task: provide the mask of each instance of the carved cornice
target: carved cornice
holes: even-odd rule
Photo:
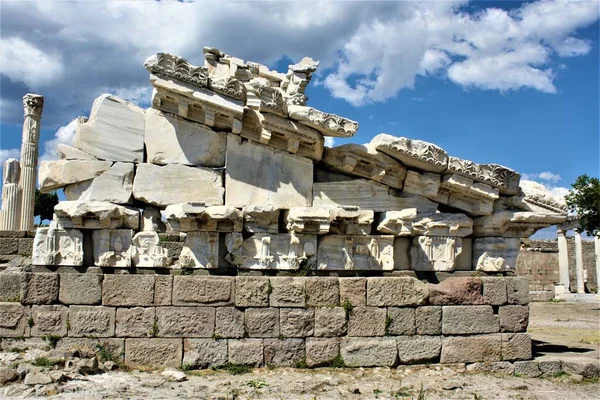
[[[248,88],[248,98],[247,105],[252,108],[262,112],[272,113],[287,118],[288,114],[287,104],[283,92],[278,88],[266,86],[259,82],[251,82]]]
[[[501,190],[502,193],[511,194],[517,194],[519,189],[520,174],[513,170],[497,164],[478,164],[468,160],[464,160],[450,155],[448,163],[448,173],[455,173],[492,186]]]
[[[526,202],[543,208],[560,214],[568,213],[568,205],[563,205],[554,201],[543,196],[533,195],[526,195],[522,200]]]
[[[320,131],[324,136],[345,137],[351,137],[355,135],[360,125],[356,122],[337,115],[324,112],[311,107],[297,106],[292,105],[288,107],[290,118],[294,119],[304,124]]]
[[[37,116],[41,116],[43,108],[44,102],[44,98],[42,95],[32,94],[27,94],[23,97],[24,115],[27,116],[32,115]]]
[[[401,161],[405,164],[411,166],[427,171],[436,172],[442,172],[446,170],[448,163],[448,153],[441,148],[431,143],[419,140],[415,140],[403,137],[397,137],[387,134],[380,134],[373,138],[370,145],[378,150],[387,154]]]

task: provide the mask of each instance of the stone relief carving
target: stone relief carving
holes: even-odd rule
[[[284,212],[285,220],[287,224],[286,228],[290,232],[312,234],[324,234],[328,233],[330,229],[331,213],[330,208],[304,207],[296,207]]]
[[[130,267],[132,256],[132,241],[133,231],[128,229],[100,229],[92,232],[92,236],[94,259],[95,265],[101,267]]]
[[[133,265],[137,267],[166,267],[171,265],[171,259],[168,254],[168,249],[159,245],[160,241],[157,233],[153,231],[143,231],[134,235],[132,241],[132,257]]]
[[[456,266],[456,261],[458,256],[462,251],[462,238],[458,237],[432,236],[418,236],[413,239],[412,246],[410,251],[411,259],[411,266],[413,270],[420,271],[453,271]]]
[[[216,269],[219,265],[219,234],[216,232],[188,232],[182,250],[180,254],[178,263],[180,268],[201,269]]]
[[[377,150],[397,159],[407,166],[418,168],[425,171],[436,172],[443,172],[447,169],[448,163],[448,154],[441,148],[433,144],[424,141],[411,139],[403,137],[397,137],[387,134],[379,134],[371,140],[370,145]]]
[[[331,210],[331,220],[330,229],[331,233],[349,235],[370,235],[374,218],[374,212],[371,210],[362,210],[358,207],[354,206],[343,206],[339,207],[336,207]]]
[[[393,270],[394,266],[394,255],[393,250],[394,237],[387,235],[328,235],[323,237],[319,240],[318,251],[318,270]]]
[[[101,202],[89,201],[85,202],[69,201],[62,201],[54,207],[55,219],[60,227],[65,228],[90,229],[105,229],[128,228],[136,230],[139,228],[139,210],[132,207],[118,205],[107,202]]]
[[[32,261],[33,265],[44,265],[79,266],[83,265],[83,235],[81,231],[73,229],[60,229],[54,221],[48,228],[38,228],[34,239]]]
[[[166,206],[165,213],[167,219],[167,223],[173,231],[186,232],[201,231],[224,232],[241,232],[243,225],[243,216],[241,211],[231,206],[213,206],[205,207],[204,203],[200,202],[188,202]]]

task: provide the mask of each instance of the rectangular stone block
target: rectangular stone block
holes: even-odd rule
[[[313,336],[314,328],[314,309],[286,308],[282,308],[280,311],[280,331],[282,336],[288,338]]]
[[[30,309],[29,308],[18,303],[0,303],[0,337],[18,337],[25,336],[28,332],[28,321]]]
[[[0,302],[20,302],[21,298],[21,287],[24,280],[24,273],[2,272],[0,275]]]
[[[65,351],[82,350],[88,353],[95,353],[101,348],[108,352],[113,359],[119,361],[123,362],[125,353],[125,339],[121,338],[78,338],[69,337],[65,338],[62,338],[58,340],[55,350],[60,351]]]
[[[480,278],[474,277],[451,277],[438,284],[429,284],[429,304],[434,305],[478,305],[483,304],[483,284]]]
[[[18,245],[19,239],[17,238],[0,238],[0,254],[4,255],[17,254],[18,250]]]
[[[306,351],[306,362],[309,367],[329,366],[335,359],[339,357],[340,351],[340,339],[336,338],[307,338],[305,343]]]
[[[162,339],[156,338],[132,339],[125,340],[125,362],[129,367],[164,368],[168,367],[177,368],[181,366],[183,350],[182,339]]]
[[[103,275],[99,274],[85,273],[69,273],[65,274],[61,274],[60,279],[59,301],[64,304],[89,305],[100,304],[102,299],[102,285]]]
[[[272,290],[270,297],[270,307],[305,307],[305,278],[275,277],[270,279],[270,283]]]
[[[173,305],[178,305],[182,306],[189,305],[203,305],[220,306],[233,305],[235,297],[235,278],[223,276],[175,276],[173,284]]]
[[[270,281],[268,277],[237,276],[235,279],[236,286],[235,293],[235,305],[239,307],[269,307],[269,294],[271,290]]]
[[[507,294],[507,302],[510,304],[519,304],[524,305],[528,304],[530,300],[529,295],[529,280],[524,277],[512,277],[506,278]]]
[[[152,306],[154,302],[154,291],[155,277],[152,275],[126,274],[104,274],[102,298],[103,305],[118,306]]]
[[[320,270],[394,270],[394,237],[390,235],[326,235],[321,237],[318,244],[317,267]]]
[[[69,330],[68,335],[71,337],[110,337],[115,335],[115,308],[111,307],[97,306],[78,306],[74,305],[69,307]]]
[[[219,235],[217,232],[189,232],[186,234],[185,241],[179,256],[179,266],[183,268],[200,269],[216,269],[219,265],[220,246]]]
[[[305,279],[306,291],[306,302],[308,307],[334,307],[340,305],[340,296],[339,279],[336,277],[311,277]]]
[[[541,376],[542,372],[539,367],[538,361],[514,361],[514,370],[515,376],[529,378],[535,378]]]
[[[225,365],[228,360],[228,340],[202,339],[183,339],[183,365],[196,369],[198,368],[219,367]]]
[[[356,307],[359,306],[366,306],[366,298],[367,290],[366,288],[367,278],[339,278],[340,294],[340,304],[347,302]]]
[[[279,309],[275,308],[249,308],[245,310],[245,318],[246,332],[249,337],[278,337],[280,333],[279,314]]]
[[[266,366],[285,367],[295,366],[300,360],[305,359],[305,344],[303,339],[263,339],[264,362]]]
[[[426,284],[412,277],[373,277],[367,279],[367,305],[372,306],[416,306],[426,304],[429,294],[429,292]]]
[[[245,339],[241,340],[228,340],[228,355],[229,363],[254,366],[261,366],[263,363],[263,339]]]
[[[83,262],[83,235],[80,230],[72,229],[62,229],[55,227],[37,229],[32,251],[32,263],[35,265],[42,265],[81,266]]]
[[[530,336],[525,333],[510,333],[508,334],[501,334],[502,338],[502,359],[507,361],[522,360],[530,360],[532,357],[532,342]]]
[[[44,304],[50,304],[56,302],[58,298],[59,288],[59,275],[51,273],[26,273],[24,277],[24,281],[21,287],[21,300],[22,304],[35,304],[39,305]]]
[[[479,334],[486,333],[495,333],[499,332],[499,323],[498,316],[494,314],[492,306],[442,306],[443,315],[442,320],[442,334],[447,335]]]
[[[529,320],[529,313],[530,311],[529,306],[513,305],[508,305],[504,306],[500,306],[498,312],[500,323],[500,332],[526,332]]]
[[[348,328],[348,336],[384,336],[386,329],[386,308],[366,307],[357,307],[353,308],[349,315]]]
[[[45,335],[67,336],[68,307],[57,305],[44,305],[40,306],[34,305],[31,309],[31,316],[33,324],[30,328],[30,332],[32,336],[47,336]]]
[[[215,307],[157,307],[156,312],[157,336],[162,337],[213,337],[215,326]]]
[[[416,308],[415,313],[416,333],[419,335],[440,335],[442,332],[442,307],[438,306],[427,306]]]
[[[341,307],[335,307],[331,308],[327,307],[328,308],[315,308],[315,321],[314,336],[319,337],[336,337],[345,335],[348,327],[346,311]]]
[[[391,367],[395,365],[397,361],[397,354],[398,352],[395,338],[362,338],[346,337],[341,339],[340,352],[342,358],[347,366],[354,367],[367,367],[376,366]]]
[[[483,295],[485,304],[494,305],[502,305],[507,303],[507,291],[506,282],[507,278],[499,277],[482,277],[483,287]]]
[[[415,321],[415,308],[404,308],[390,307],[387,309],[386,330],[386,335],[414,335],[416,330]]]
[[[496,237],[476,237],[473,241],[472,264],[472,269],[481,271],[490,272],[513,271],[516,267],[517,259],[520,247],[520,238]]]
[[[223,338],[243,338],[245,333],[244,316],[244,311],[238,309],[234,307],[218,307],[216,311],[215,336]]]
[[[485,335],[458,337],[443,337],[442,342],[441,363],[461,363],[502,361],[502,342],[500,334],[493,334],[489,335]]]
[[[155,275],[154,298],[154,304],[158,306],[172,305],[173,275]]]
[[[400,364],[407,364],[427,362],[436,362],[440,356],[442,345],[442,341],[440,337],[430,336],[424,336],[418,335],[416,336],[398,336],[396,339]]]
[[[134,308],[118,308],[116,312],[116,320],[115,335],[121,337],[151,337],[155,335],[155,308],[148,308],[136,307]]]

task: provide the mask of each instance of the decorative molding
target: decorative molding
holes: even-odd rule
[[[40,117],[42,113],[44,102],[44,98],[42,95],[32,94],[26,94],[23,98],[24,113],[25,117],[29,116],[33,116]]]
[[[301,123],[317,130],[325,136],[342,137],[351,137],[355,135],[360,125],[356,122],[337,115],[324,112],[311,107],[307,107],[300,105],[288,105],[289,117],[296,120]]]
[[[516,194],[519,190],[520,174],[513,170],[497,164],[478,164],[474,162],[450,156],[448,162],[448,173],[455,173],[486,184],[499,189],[504,194]]]
[[[435,172],[443,172],[447,169],[448,161],[448,154],[441,148],[431,143],[419,140],[415,140],[404,137],[397,137],[384,133],[374,137],[370,143],[371,146],[384,153],[399,160],[405,165],[418,168],[424,171]]]
[[[282,91],[279,88],[266,86],[257,80],[249,84],[247,97],[247,105],[256,110],[263,112],[272,113],[284,117],[288,116],[287,104]]]

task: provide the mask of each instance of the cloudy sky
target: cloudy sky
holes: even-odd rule
[[[353,142],[366,142],[380,132],[432,141],[454,155],[480,162],[494,162],[509,166],[552,188],[557,193],[564,193],[579,174],[599,175],[599,2],[534,1],[528,2],[499,1],[351,2],[274,2],[80,1],[1,1],[0,6],[0,85],[0,162],[19,153],[22,118],[21,97],[28,92],[44,94],[46,101],[42,123],[41,150],[43,159],[53,158],[56,143],[71,141],[76,116],[87,115],[94,98],[107,91],[147,107],[151,91],[143,61],[151,54],[161,51],[179,55],[200,66],[203,62],[202,46],[212,46],[243,59],[261,62],[285,73],[287,65],[309,55],[322,63],[308,90],[310,105],[357,120],[361,126]]]

